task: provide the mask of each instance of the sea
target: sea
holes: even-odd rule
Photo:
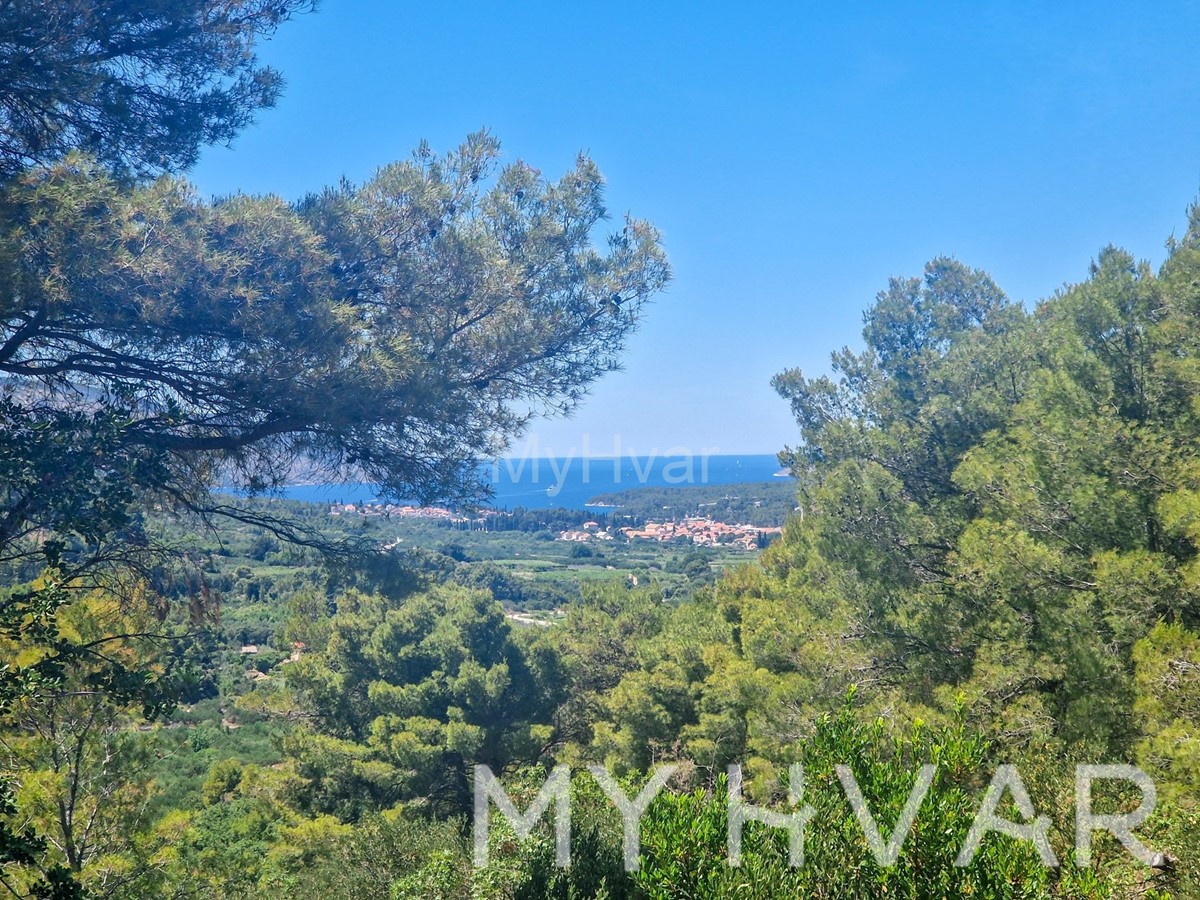
[[[771,482],[789,476],[773,454],[748,455],[673,456],[665,455],[594,458],[506,458],[480,464],[481,479],[491,487],[494,496],[488,505],[498,509],[527,508],[604,509],[603,505],[589,503],[600,495],[642,487],[669,487]],[[286,487],[282,493],[286,498],[314,502],[368,503],[381,500],[377,485],[366,483],[295,485]]]

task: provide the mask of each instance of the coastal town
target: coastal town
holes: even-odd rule
[[[571,542],[606,541],[613,540],[619,535],[628,540],[644,540],[660,542],[682,541],[701,546],[725,545],[751,551],[762,549],[773,536],[782,533],[782,528],[723,523],[704,516],[690,516],[677,521],[647,522],[637,527],[603,528],[595,521],[586,522],[578,529],[566,530],[559,533],[558,540]]]
[[[678,541],[706,547],[725,546],[752,552],[763,548],[774,537],[782,533],[782,527],[744,524],[729,524],[704,516],[686,516],[677,521],[648,521],[636,526],[606,526],[596,521],[587,521],[577,527],[556,532],[556,540],[575,543],[602,542],[617,540],[640,540],[664,543]],[[349,504],[334,503],[330,507],[330,516],[356,516],[390,519],[416,519],[454,524],[500,515],[497,510],[480,510],[474,519],[444,507],[375,503]]]

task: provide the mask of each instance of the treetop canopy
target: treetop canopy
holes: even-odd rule
[[[522,162],[501,166],[497,139],[477,133],[451,154],[436,155],[423,146],[410,161],[385,166],[361,186],[343,183],[292,206],[275,197],[238,195],[205,203],[186,182],[168,176],[136,186],[121,185],[94,161],[77,156],[27,172],[4,190],[0,238],[0,367],[7,399],[21,415],[38,417],[63,408],[103,408],[124,421],[123,442],[172,459],[176,485],[204,486],[217,476],[256,491],[279,485],[299,464],[329,478],[362,477],[405,497],[467,499],[481,496],[474,461],[502,450],[534,413],[568,413],[597,377],[613,368],[648,299],[664,287],[670,275],[657,231],[646,222],[628,218],[597,248],[592,237],[605,214],[602,177],[583,155],[560,180],[550,181]]]

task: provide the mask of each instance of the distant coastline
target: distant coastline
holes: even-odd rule
[[[522,507],[529,509],[613,509],[621,504],[611,504],[603,495],[642,487],[663,488],[776,482],[787,475],[780,473],[778,459],[774,454],[718,455],[704,457],[668,456],[565,458],[503,458],[480,466],[481,479],[492,489],[493,496],[488,506],[499,509]],[[315,502],[368,503],[380,499],[377,485],[366,483],[323,484],[300,482],[283,487],[284,498]]]

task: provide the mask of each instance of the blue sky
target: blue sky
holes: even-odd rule
[[[1158,264],[1166,237],[1183,228],[1186,208],[1200,190],[1200,72],[1195,51],[1200,5],[1065,4],[1051,11],[1032,4],[803,4],[491,3],[419,4],[326,0],[318,12],[287,24],[261,53],[289,82],[282,100],[229,148],[208,149],[190,176],[203,193],[274,192],[291,199],[345,176],[359,181],[385,162],[407,156],[423,137],[442,150],[483,126],[501,138],[507,158],[522,158],[554,177],[584,148],[608,178],[610,211],[649,218],[663,231],[676,276],[630,343],[624,371],[606,376],[572,420],[537,423],[527,444],[540,454],[592,453],[667,451],[774,452],[797,436],[787,409],[767,385],[772,374],[791,365],[822,373],[833,348],[858,345],[862,311],[891,275],[917,275],[928,258],[945,253],[989,271],[1010,295],[1031,304],[1084,275],[1098,248],[1112,242]]]

